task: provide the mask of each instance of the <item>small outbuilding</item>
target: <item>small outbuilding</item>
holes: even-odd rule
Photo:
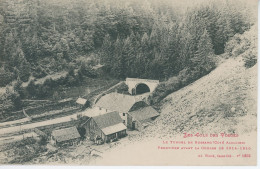
[[[83,108],[81,109],[85,108],[89,106],[89,103],[87,99],[81,98],[80,97],[76,100],[76,104],[79,108]]]
[[[126,136],[126,127],[122,122],[122,120],[118,112],[108,112],[108,113],[97,116],[92,117],[82,126],[85,128],[86,132],[86,137],[98,144],[105,143],[109,142],[114,141],[125,136]]]
[[[147,107],[142,107],[136,110],[128,112],[127,115],[127,126],[129,129],[136,130],[140,131],[148,126],[155,118],[159,116],[159,113],[151,106],[145,106]]]
[[[52,131],[51,136],[51,144],[59,146],[70,145],[76,144],[78,143],[80,139],[80,135],[76,127],[68,127],[70,128],[65,128],[54,130]]]

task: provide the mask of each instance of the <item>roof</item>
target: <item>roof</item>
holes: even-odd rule
[[[76,101],[76,103],[83,105],[86,105],[84,104],[88,101],[86,99],[82,98],[78,98]]]
[[[144,107],[134,111],[128,113],[133,117],[133,118],[139,121],[141,121],[154,117],[159,116],[159,114],[153,107],[149,106],[145,107]]]
[[[134,105],[135,101],[135,97],[130,95],[126,95],[117,93],[110,93],[100,98],[96,104],[97,107],[101,107],[112,111],[116,111],[120,113],[124,113],[128,112],[133,105]]]
[[[59,142],[66,141],[78,138],[80,138],[80,135],[77,129],[75,128],[77,127],[68,127],[70,128],[66,128],[55,130],[52,131],[52,137],[53,135],[55,139]]]
[[[145,107],[149,106],[146,102],[142,101],[139,101],[137,102],[133,105],[129,111],[130,112],[131,110],[131,112],[139,109]]]
[[[119,131],[121,131],[126,129],[126,126],[122,123],[120,123],[118,124],[104,128],[101,130],[103,131],[105,135],[107,135],[118,132]]]
[[[95,107],[87,109],[81,113],[83,116],[92,117],[97,116],[111,112],[112,111],[108,110],[101,108],[101,109],[98,107]]]
[[[103,114],[98,116],[92,117],[93,119],[96,123],[100,129],[103,129],[107,127],[112,126],[117,124],[122,123],[122,120],[118,112],[108,112],[110,113]]]

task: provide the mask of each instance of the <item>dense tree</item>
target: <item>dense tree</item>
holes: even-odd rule
[[[215,66],[214,57],[213,44],[212,46],[211,40],[206,29],[204,29],[203,33],[200,37],[199,41],[198,42],[197,50],[195,53],[193,58],[191,58],[191,69],[195,70],[197,72],[201,72],[202,74],[206,72],[209,72]]]
[[[246,67],[251,67],[257,63],[257,37],[254,37],[256,30],[252,31],[256,24],[255,10],[244,0],[219,0],[203,1],[203,4],[196,2],[183,3],[179,0],[147,0],[143,1],[137,0],[124,1],[116,0],[100,0],[96,1],[84,0],[18,0],[1,0],[0,7],[0,86],[12,85],[0,100],[4,105],[4,109],[19,109],[21,105],[21,99],[28,98],[57,98],[57,89],[85,84],[89,78],[95,78],[99,75],[122,79],[127,77],[157,79],[166,81],[166,85],[158,89],[159,93],[165,88],[164,96],[190,83],[204,75],[214,68],[216,55],[227,53],[229,57],[243,56]],[[66,77],[53,80],[48,78],[43,84],[36,83],[37,79],[54,73],[67,71]],[[95,65],[103,66],[101,71],[96,71]],[[23,88],[22,82],[27,82],[28,86]]]
[[[93,2],[88,0],[63,1],[39,0],[2,0],[0,8],[0,58],[2,70],[7,74],[11,72],[10,80],[6,81],[5,85],[19,76],[22,81],[27,81],[31,75],[37,78],[43,77],[50,73],[61,71],[69,71],[68,63],[76,63],[80,57],[89,60],[89,56],[95,56],[107,69],[106,73],[117,78],[131,77],[150,78],[163,80],[177,74],[184,69],[188,69],[197,65],[203,57],[205,62],[215,57],[202,56],[207,52],[202,49],[202,43],[210,42],[215,55],[223,54],[227,42],[236,34],[241,34],[248,30],[255,21],[251,19],[251,12],[244,2],[230,1],[220,1],[215,0],[197,5],[191,5],[187,8],[177,2],[173,2],[150,0],[142,1],[134,0],[126,2],[114,0],[108,1],[102,0]],[[79,69],[81,64],[74,66],[74,69]],[[201,61],[200,65],[207,66]],[[205,71],[209,69],[204,67]]]

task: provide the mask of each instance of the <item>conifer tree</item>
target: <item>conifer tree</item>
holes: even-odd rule
[[[211,42],[211,40],[208,33],[206,29],[204,29],[204,31],[200,38],[198,43],[197,50],[193,58],[191,58],[191,66],[192,70],[194,70],[202,74],[203,74],[210,71],[214,66],[213,58],[214,56],[213,46]]]

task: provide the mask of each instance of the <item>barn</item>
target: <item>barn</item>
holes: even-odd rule
[[[108,113],[97,116],[92,117],[82,126],[85,128],[86,132],[86,137],[98,144],[110,142],[126,136],[126,127],[122,122],[122,120],[118,112],[108,112]]]
[[[136,130],[140,131],[147,127],[155,118],[159,116],[159,113],[152,107],[147,105],[147,106],[139,108],[133,111],[128,112],[127,115],[127,126],[129,129]]]
[[[51,144],[59,146],[70,145],[76,144],[78,143],[80,139],[80,135],[76,127],[68,127],[70,128],[65,128],[54,130],[52,131],[51,136],[51,141],[50,139]]]

